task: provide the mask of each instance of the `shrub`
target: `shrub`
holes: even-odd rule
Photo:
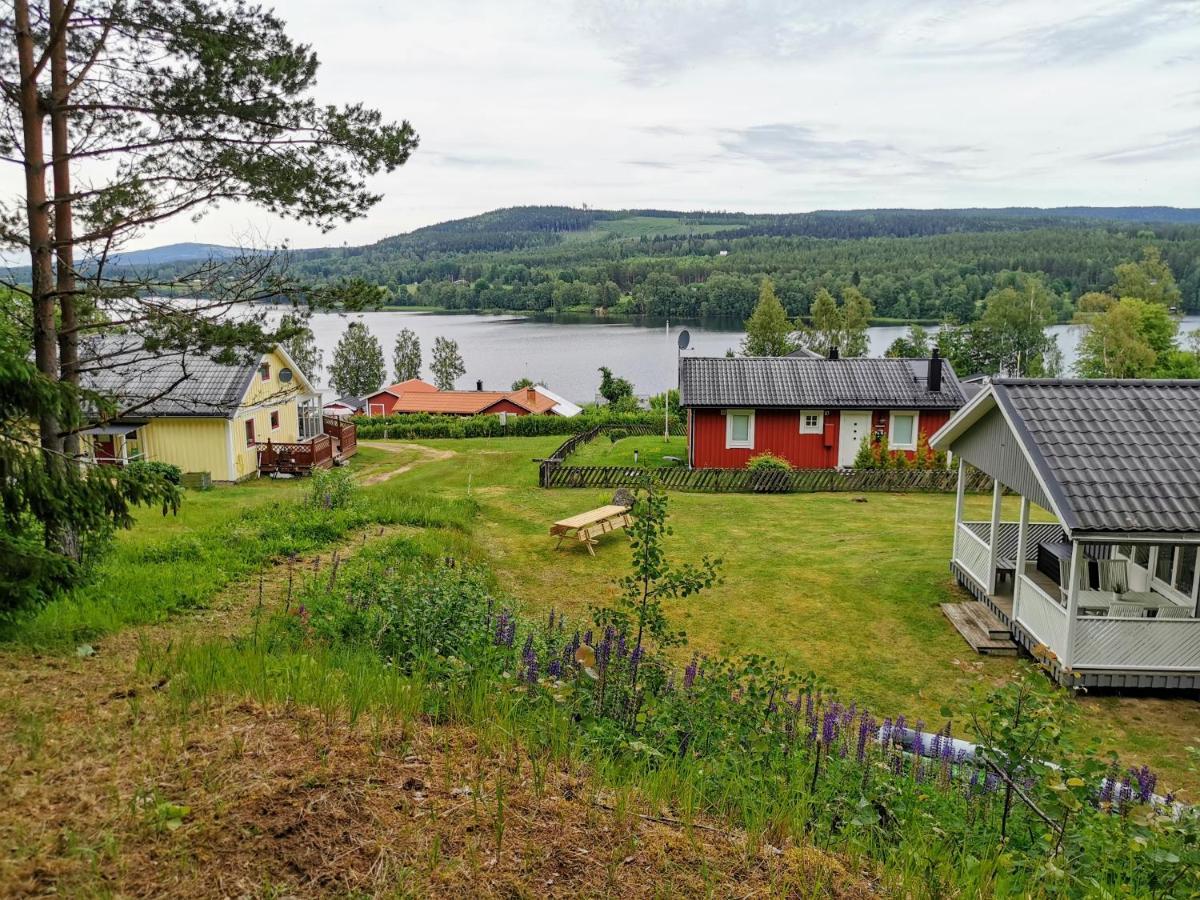
[[[750,458],[747,463],[747,469],[754,471],[789,471],[792,467],[790,463],[785,459],[769,452],[765,452]]]
[[[328,509],[338,509],[350,506],[355,499],[356,487],[349,469],[336,468],[314,470],[309,487],[308,503],[312,506]]]
[[[612,429],[607,432],[609,438],[612,443],[615,443],[629,436],[628,431],[621,429]]]
[[[160,461],[136,460],[129,463],[127,467],[131,474],[137,473],[139,475],[160,477],[170,483],[178,486],[182,484],[182,470],[178,466]]]
[[[622,411],[605,406],[586,409],[582,414],[571,418],[545,415],[509,416],[505,425],[497,415],[461,417],[420,414],[369,417],[357,416],[352,418],[360,439],[393,439],[410,440],[448,438],[452,439],[482,437],[527,437],[551,435],[571,435],[586,431],[598,425],[630,426],[645,425],[662,428],[662,416],[648,411]],[[672,409],[673,422],[679,426],[682,422],[677,408]]]

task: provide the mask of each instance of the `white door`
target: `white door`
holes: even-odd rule
[[[856,456],[860,448],[863,438],[868,436],[870,430],[871,412],[851,411],[842,411],[840,415],[838,467],[849,467],[853,465]]]

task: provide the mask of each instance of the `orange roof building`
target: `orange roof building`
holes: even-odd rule
[[[538,385],[510,391],[442,391],[416,378],[380,390],[366,398],[367,415],[375,416],[420,413],[467,416],[507,413],[517,415],[576,415],[580,408]]]

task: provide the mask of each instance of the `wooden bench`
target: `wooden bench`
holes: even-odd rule
[[[598,536],[627,527],[630,523],[630,511],[628,507],[617,505],[608,505],[555,522],[550,529],[550,534],[559,538],[556,549],[560,547],[564,540],[573,537],[585,545],[589,553],[594,556],[594,547]]]

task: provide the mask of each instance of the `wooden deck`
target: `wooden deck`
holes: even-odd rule
[[[971,648],[980,654],[1016,656],[1018,652],[1018,647],[1011,637],[1009,626],[993,614],[990,609],[977,601],[941,604],[942,611]]]

